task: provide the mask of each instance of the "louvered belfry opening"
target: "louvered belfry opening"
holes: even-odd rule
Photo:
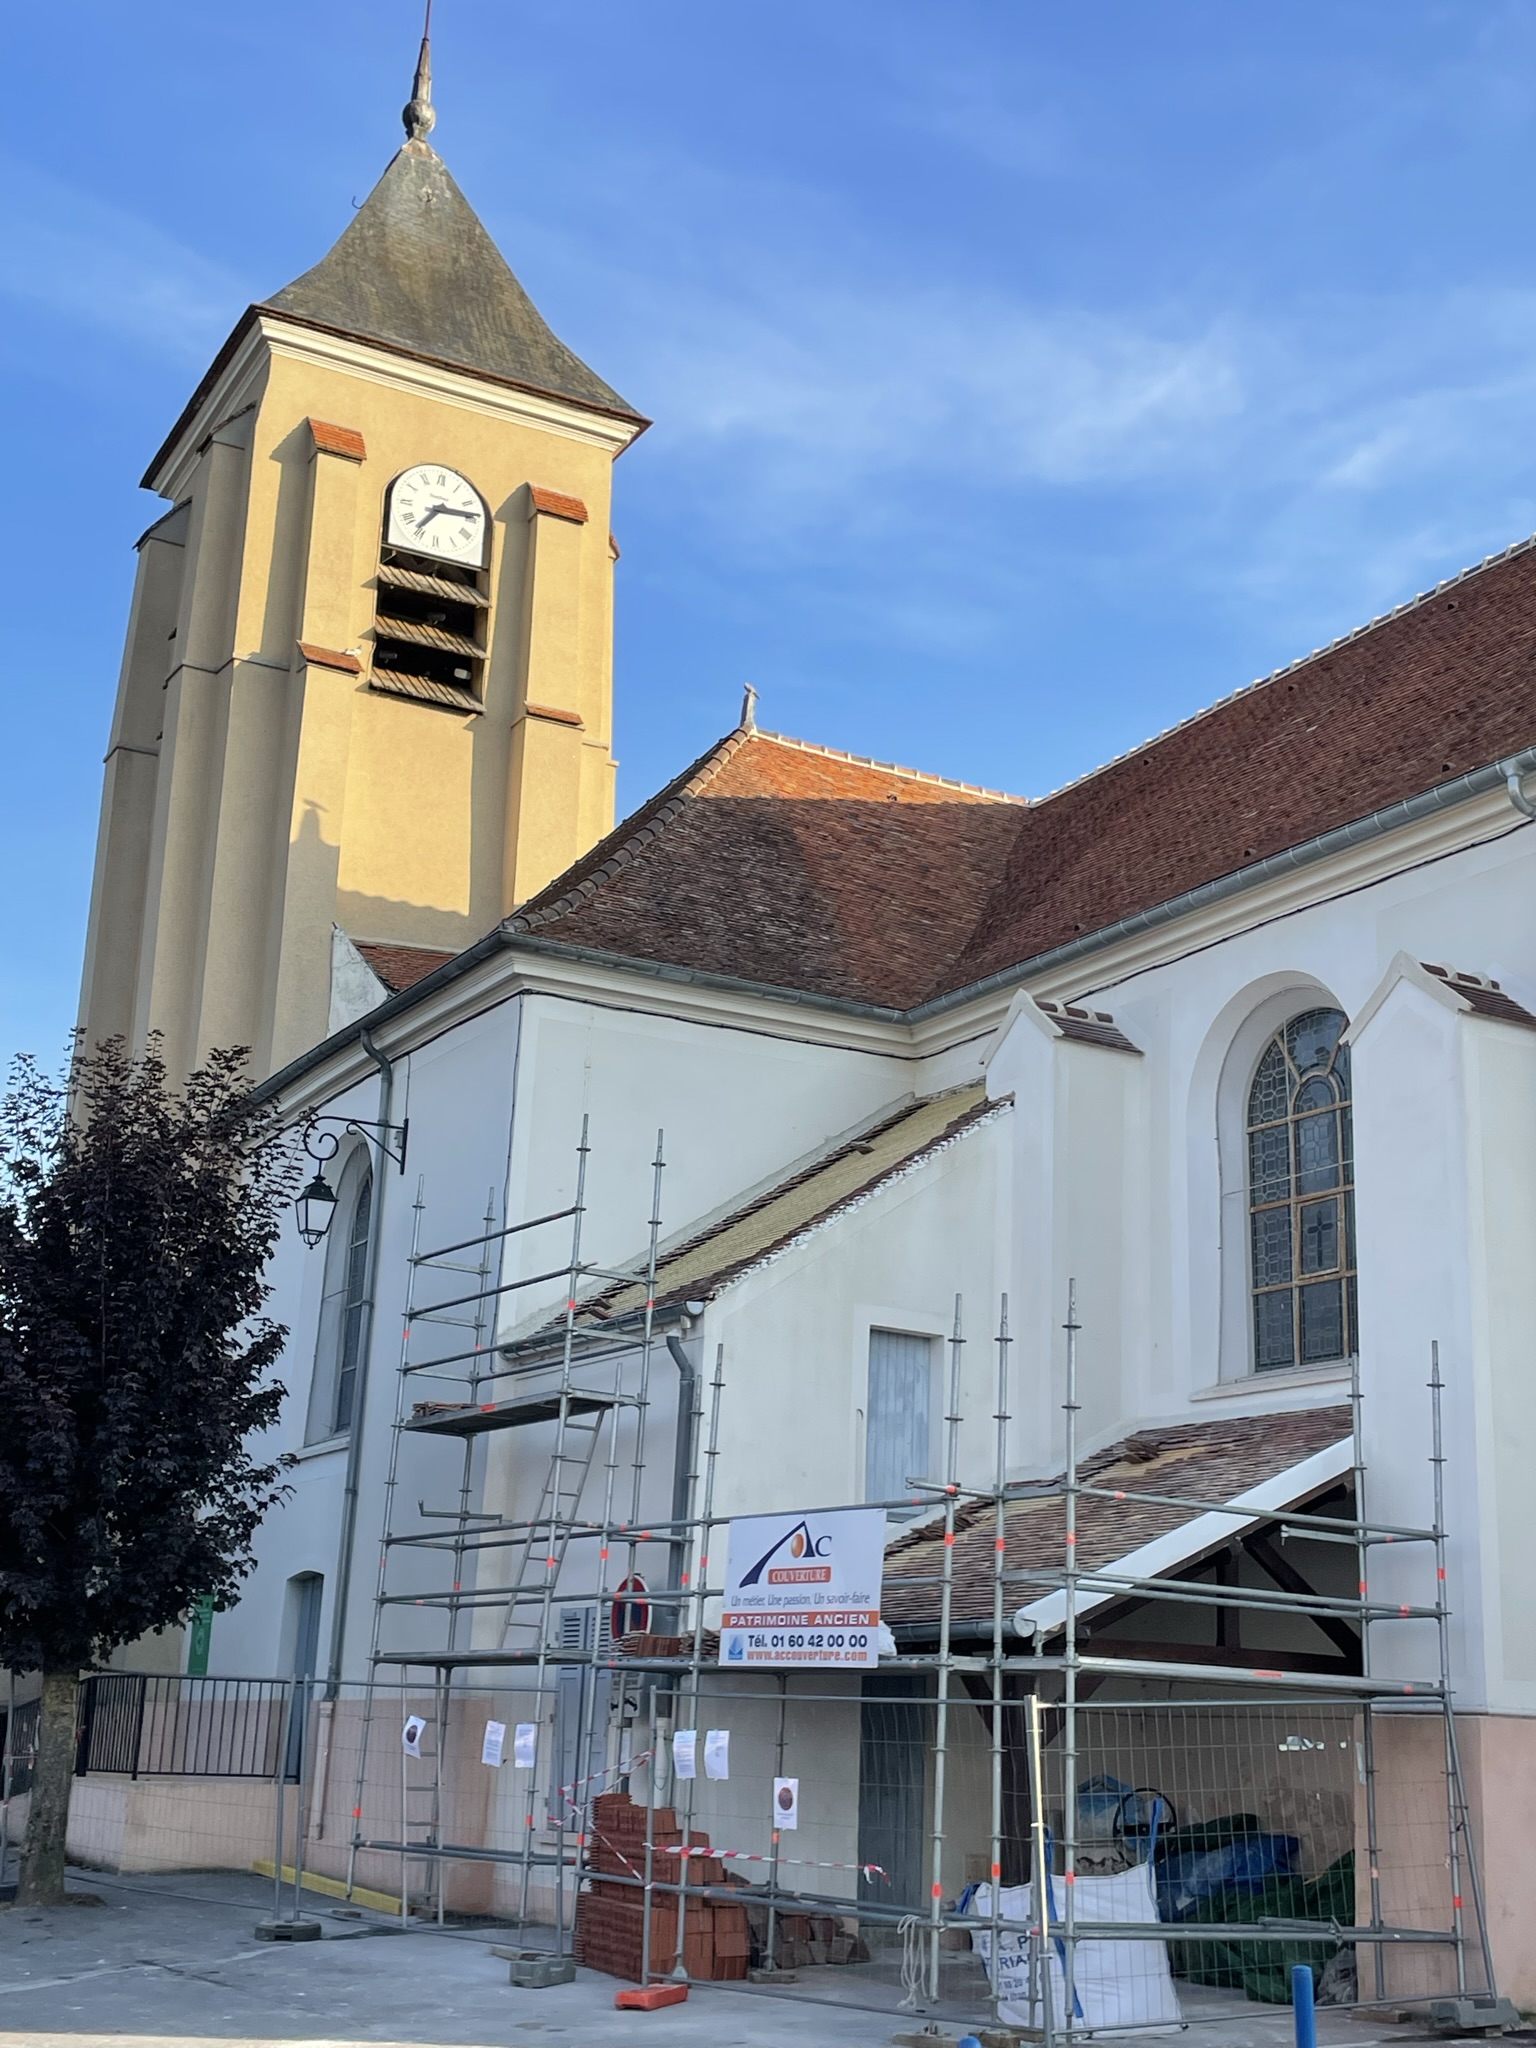
[[[405,550],[385,544],[377,574],[372,685],[378,689],[459,710],[479,711],[483,706],[483,677],[489,605],[482,571],[434,560],[429,567]]]

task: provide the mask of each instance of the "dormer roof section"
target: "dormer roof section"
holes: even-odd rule
[[[643,417],[557,338],[535,307],[439,156],[423,141],[404,144],[337,242],[320,262],[256,309],[456,367],[639,423]]]

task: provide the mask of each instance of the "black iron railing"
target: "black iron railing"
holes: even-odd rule
[[[82,1682],[75,1773],[112,1773],[130,1776],[193,1776],[272,1779],[286,1761],[283,1736],[292,1688],[283,1681],[135,1674],[101,1673]]]
[[[34,1700],[13,1708],[5,1727],[3,1750],[0,1754],[0,1798],[18,1797],[32,1788],[41,1702]]]

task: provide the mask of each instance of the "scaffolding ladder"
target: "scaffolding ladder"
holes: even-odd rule
[[[554,1600],[573,1535],[600,1536],[596,1589],[579,1596],[598,1616],[584,1660],[596,1663],[602,1643],[619,1460],[617,1422],[621,1409],[635,1410],[631,1516],[623,1529],[633,1572],[644,1461],[664,1157],[662,1132],[657,1134],[645,1259],[638,1269],[610,1270],[581,1258],[590,1139],[585,1116],[577,1149],[574,1200],[567,1206],[497,1228],[494,1190],[488,1198],[482,1234],[423,1251],[425,1187],[418,1181],[413,1217],[362,1722],[356,1770],[347,1892],[355,1889],[357,1857],[367,1847],[400,1850],[402,1913],[408,1912],[406,1869],[413,1851],[430,1862],[438,1918],[444,1917],[442,1762],[450,1703],[448,1671],[474,1662],[476,1614],[502,1609],[490,1661],[529,1666],[530,1689],[543,1697],[551,1655],[567,1662]],[[433,1710],[420,1739],[429,1782],[413,1784],[403,1744],[399,1844],[367,1841],[363,1824],[369,1757],[384,1670],[399,1668],[402,1712],[407,1704],[406,1671],[414,1665],[435,1667]],[[483,1437],[553,1422],[555,1434],[534,1512],[522,1520],[474,1508],[475,1448]],[[630,1392],[623,1387],[623,1348],[615,1352],[611,1385],[598,1387],[574,1377],[589,1347],[605,1338],[605,1324],[578,1322],[584,1281],[644,1286],[643,1317],[630,1339],[640,1356],[639,1385]],[[495,1332],[498,1305],[507,1295],[556,1280],[563,1282],[558,1358],[527,1367],[500,1365]],[[463,1445],[457,1503],[448,1509],[417,1503],[418,1528],[398,1526],[402,1448],[409,1437],[456,1438]],[[508,1241],[563,1222],[570,1223],[569,1255],[564,1264],[508,1281],[503,1275]],[[445,1656],[385,1646],[386,1617],[403,1606],[447,1613]],[[447,1590],[399,1591],[391,1583],[391,1565],[402,1552],[451,1552],[453,1577]],[[514,1556],[506,1585],[470,1585],[470,1560],[509,1550]],[[426,1330],[461,1328],[469,1333],[469,1348],[422,1358],[414,1350]],[[601,1520],[584,1524],[579,1511],[606,1435],[607,1449]],[[418,1296],[429,1276],[452,1273],[474,1279],[471,1291],[423,1301]],[[447,1381],[462,1399],[413,1401],[417,1379]],[[519,1380],[548,1376],[558,1367],[558,1384],[518,1392]],[[524,1914],[532,1862],[531,1817],[522,1878]]]

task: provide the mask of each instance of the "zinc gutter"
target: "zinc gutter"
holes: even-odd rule
[[[445,989],[491,959],[512,942],[500,925],[404,990],[397,992],[359,1019],[325,1038],[253,1087],[252,1098],[263,1102],[278,1097],[318,1066],[353,1046],[360,1046],[363,1034],[372,1036],[426,997]]]
[[[915,1027],[994,994],[1003,994],[1036,976],[1106,951],[1128,938],[1162,927],[1203,909],[1501,789],[1536,771],[1536,747],[1532,747],[1392,804],[1096,930],[907,1009],[828,995],[566,943],[531,933],[513,933],[498,925],[491,933],[354,1024],[329,1037],[257,1086],[253,1093],[261,1101],[280,1094],[324,1060],[356,1042],[361,1029],[377,1029],[505,949],[617,970],[667,983],[753,997],[790,1006],[886,1024]]]

